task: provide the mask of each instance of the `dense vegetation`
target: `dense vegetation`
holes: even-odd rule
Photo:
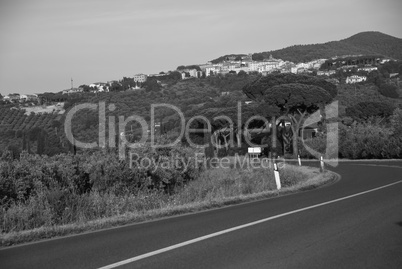
[[[372,117],[364,121],[357,121],[353,122],[345,120],[346,121],[339,124],[339,157],[351,159],[377,159],[402,158],[402,110],[397,108],[389,118],[379,117]],[[325,151],[325,147],[327,143],[327,137],[325,133],[315,138],[307,141],[305,141],[308,146],[320,152]],[[311,154],[302,148],[302,157],[312,157]]]
[[[344,122],[366,120],[367,116],[350,112],[352,108],[363,102],[378,102],[389,108],[386,114],[376,113],[372,115],[388,117],[391,111],[402,103],[399,97],[400,88],[395,80],[391,80],[385,75],[395,72],[401,67],[399,62],[392,61],[381,66],[378,71],[370,72],[367,82],[354,85],[340,84],[336,86],[322,78],[305,75],[283,74],[271,75],[260,79],[258,74],[249,74],[244,73],[213,76],[201,79],[178,80],[172,75],[158,77],[157,88],[153,89],[149,84],[145,84],[142,90],[120,91],[109,93],[84,93],[67,95],[45,94],[48,104],[60,101],[62,97],[67,111],[77,104],[87,103],[98,104],[105,101],[106,113],[106,120],[111,116],[115,118],[115,132],[119,133],[118,116],[126,118],[133,115],[142,116],[149,125],[151,104],[162,103],[171,104],[179,108],[187,119],[196,115],[202,115],[211,120],[213,131],[225,126],[225,122],[219,121],[213,123],[213,118],[220,115],[228,115],[236,124],[238,102],[242,103],[242,120],[243,124],[250,116],[263,113],[267,118],[278,114],[274,113],[272,104],[259,107],[258,103],[263,100],[264,91],[259,90],[281,84],[296,83],[306,85],[314,85],[324,89],[339,102],[340,119],[346,118]],[[63,131],[65,114],[61,115],[53,113],[36,114],[32,113],[28,115],[18,104],[8,104],[2,103],[0,107],[0,153],[10,149],[17,157],[22,150],[49,155],[60,153],[74,152],[74,146],[68,142]],[[96,141],[99,128],[98,110],[88,109],[77,112],[73,119],[72,130],[76,139],[83,142],[89,142]],[[179,116],[174,110],[166,108],[158,108],[156,112],[156,121],[161,123],[160,133],[172,138],[177,137],[180,120]],[[130,141],[134,141],[140,137],[142,133],[137,123],[129,122],[125,129]],[[45,139],[45,143],[38,139],[36,133],[41,133]],[[233,154],[234,150],[226,149],[223,154]],[[259,101],[248,105],[244,103],[254,99]],[[109,104],[115,104],[114,110],[107,109]],[[258,88],[252,86],[257,82],[263,86]],[[245,85],[248,85],[244,95],[242,90]],[[337,73],[332,78],[339,78]],[[271,102],[276,100],[267,97]],[[388,93],[383,90],[388,88]],[[200,138],[195,137],[194,141]]]
[[[67,154],[56,155],[52,157],[23,153],[18,161],[5,153],[0,159],[0,226],[3,233],[17,232],[41,227],[49,228],[70,224],[81,225],[91,221],[116,217],[121,217],[125,214],[136,218],[128,217],[128,221],[139,220],[150,212],[158,212],[162,214],[162,210],[172,209],[176,211],[188,207],[197,209],[197,206],[223,203],[230,198],[269,191],[276,188],[272,169],[247,169],[236,166],[229,168],[206,169],[203,165],[197,165],[194,156],[194,151],[188,148],[178,147],[156,151],[146,145],[135,152],[144,158],[153,158],[160,160],[180,157],[187,165],[166,166],[153,164],[147,167],[132,165],[119,159],[118,155],[112,151],[100,150],[91,153]],[[309,175],[297,168],[287,167],[281,170],[282,186],[286,187],[304,183]],[[57,235],[46,230],[41,233],[35,232],[33,236],[47,237]],[[10,243],[2,241],[2,245]],[[24,240],[32,240],[33,237]]]

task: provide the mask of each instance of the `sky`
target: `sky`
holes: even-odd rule
[[[181,0],[174,1],[164,0],[62,0],[0,0],[0,94],[18,93],[23,94],[49,92],[57,92],[71,87],[71,77],[75,88],[81,85],[120,79],[133,76],[138,73],[150,74],[174,70],[180,65],[201,64],[226,54],[259,52],[280,49],[291,45],[321,43],[343,39],[363,31],[379,31],[402,39],[402,1],[398,0],[302,0],[255,0],[245,1],[233,0],[205,1]]]

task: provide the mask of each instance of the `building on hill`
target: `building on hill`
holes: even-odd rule
[[[258,71],[261,66],[262,66],[260,62],[258,62],[252,61],[254,62],[249,62],[248,65],[249,70],[252,71]]]
[[[39,101],[38,95],[36,94],[27,94],[27,101]]]
[[[252,53],[249,54],[245,56],[242,56],[241,58],[242,62],[248,62],[252,61]]]
[[[346,65],[344,66],[343,66],[339,68],[336,69],[339,70],[343,70],[343,72],[348,72],[353,70],[354,69],[358,68],[358,66],[356,65]]]
[[[318,60],[314,60],[309,62],[310,66],[310,68],[317,69],[317,70],[320,69],[321,65],[325,63],[326,59],[316,59]]]
[[[205,68],[205,72],[206,76],[214,75],[218,73],[220,70],[220,68],[218,67],[212,66],[207,67]]]
[[[352,84],[362,82],[367,80],[367,77],[366,76],[362,76],[352,75],[353,76],[348,76],[346,79],[346,83],[348,84]]]
[[[20,102],[30,102],[39,101],[38,95],[34,94],[21,94],[20,97]]]
[[[138,82],[142,83],[146,82],[147,78],[147,75],[143,74],[135,74],[133,78],[134,82]]]
[[[109,80],[111,81],[107,81],[108,86],[109,85],[116,84],[120,84],[121,86],[121,83],[117,80]]]
[[[338,79],[334,78],[329,78],[325,80],[329,82],[330,82],[336,85],[340,84],[340,81]]]
[[[203,72],[202,71],[198,71],[195,69],[185,69],[180,72],[181,74],[181,79],[196,78],[201,78],[203,76]]]
[[[302,68],[307,69],[311,68],[311,65],[308,63],[300,63],[296,64],[297,69],[298,68]]]
[[[379,69],[376,67],[370,66],[366,66],[368,67],[364,67],[358,68],[358,71],[363,71],[368,72],[368,73]]]
[[[93,92],[109,92],[109,87],[107,83],[99,82],[95,82],[97,83],[93,83],[88,86],[91,88],[97,89]]]
[[[235,71],[237,75],[240,71],[243,71],[247,73],[249,72],[249,68],[247,67],[240,67],[236,68],[230,71]]]
[[[188,71],[188,72],[191,78],[192,77],[197,77],[197,70],[196,69],[192,69]]]
[[[62,91],[62,94],[71,94],[83,92],[83,89],[81,88],[70,88],[72,89],[67,89]]]
[[[297,74],[312,74],[313,72],[313,71],[306,68],[298,68],[297,70]],[[292,71],[288,69],[290,73]]]
[[[330,70],[326,71],[317,71],[317,75],[320,76],[330,76],[335,74],[337,72],[334,70]]]

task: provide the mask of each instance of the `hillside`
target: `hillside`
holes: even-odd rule
[[[253,60],[262,60],[269,57],[271,55],[276,58],[294,62],[306,62],[311,60],[324,58],[327,59],[335,56],[363,54],[368,55],[381,55],[395,59],[402,59],[402,39],[378,32],[362,32],[348,38],[338,41],[333,41],[321,44],[296,45],[277,50],[257,53],[253,53]],[[210,61],[216,63],[221,61],[230,55],[226,55]],[[230,56],[241,56],[244,54],[232,55]]]

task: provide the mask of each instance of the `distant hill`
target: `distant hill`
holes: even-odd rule
[[[327,59],[335,56],[364,54],[367,55],[381,55],[395,59],[402,60],[402,39],[378,32],[362,32],[348,38],[338,41],[333,41],[321,44],[296,45],[281,49],[253,54],[253,60],[262,60],[269,57],[271,55],[276,58],[294,62],[305,62],[317,59],[323,58]],[[229,56],[244,56],[244,54],[233,54],[223,56],[211,61],[211,62],[215,63],[223,61]]]

